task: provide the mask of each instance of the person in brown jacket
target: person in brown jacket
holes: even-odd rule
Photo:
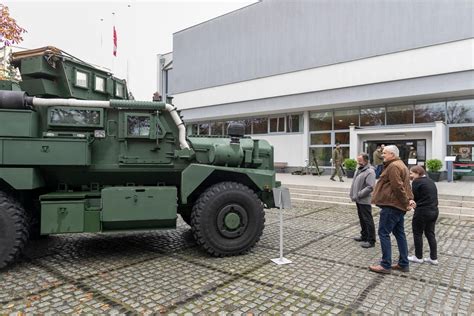
[[[384,148],[383,152],[384,168],[379,180],[376,185],[373,194],[372,203],[381,207],[378,233],[382,251],[382,259],[379,265],[369,266],[370,271],[381,273],[391,273],[392,269],[404,272],[409,272],[408,249],[406,237],[404,229],[404,217],[407,211],[412,210],[414,206],[413,195],[410,184],[409,171],[405,164],[399,157],[399,151],[397,147],[393,145],[389,145]],[[397,264],[392,265],[391,244],[391,232],[395,237],[397,242],[399,253],[399,259]]]

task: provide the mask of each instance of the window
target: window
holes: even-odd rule
[[[400,105],[398,106],[388,106],[387,109],[387,125],[408,124],[413,124],[413,105]]]
[[[449,101],[447,104],[447,118],[448,124],[474,123],[474,99],[466,99],[464,100]]]
[[[330,160],[332,157],[332,151],[331,147],[315,147],[310,149],[310,158],[311,160],[314,156],[316,158],[319,166],[329,166],[331,165]]]
[[[191,135],[197,135],[198,133],[198,124],[192,124],[188,126],[188,134]]]
[[[339,110],[335,111],[334,116],[334,129],[348,129],[352,125],[358,126],[359,124],[359,110],[357,109],[352,109],[350,110]]]
[[[331,130],[332,130],[332,111],[329,111],[325,112],[310,112],[310,131]]]
[[[435,103],[419,104],[415,104],[415,123],[426,123],[438,121],[445,121],[446,111],[446,102],[433,102]]]
[[[287,127],[287,131],[288,133],[292,133],[301,132],[302,130],[302,126],[299,124],[302,123],[302,120],[300,119],[301,115],[289,115],[286,117]]]
[[[222,122],[212,122],[210,125],[211,131],[211,135],[223,135],[223,127],[224,123]]]
[[[456,156],[456,161],[459,162],[472,163],[474,160],[473,152],[474,148],[474,145],[464,144],[462,145],[456,145],[448,146],[448,155],[455,156]]]
[[[66,126],[98,127],[102,126],[102,118],[103,114],[102,110],[98,109],[92,109],[76,108],[69,107],[65,108],[50,108],[48,118],[49,116],[49,125]]]
[[[210,123],[202,123],[200,124],[199,125],[199,129],[198,127],[199,135],[209,135],[209,129],[210,131],[209,124]]]
[[[385,125],[385,107],[373,107],[375,108],[371,108],[361,109],[360,125],[363,126],[378,126]]]
[[[95,76],[95,91],[104,92],[105,92],[105,78],[97,76]]]
[[[127,136],[134,137],[148,137],[150,134],[150,116],[131,115],[127,115]]]
[[[253,132],[253,134],[264,134],[268,133],[268,119],[266,118],[256,118],[252,120]]]
[[[449,142],[474,142],[474,126],[464,126],[462,127],[449,127]]]
[[[270,118],[270,133],[285,132],[285,117],[273,117],[275,118]]]
[[[124,88],[123,84],[116,82],[115,85],[115,96],[122,98],[124,97]]]
[[[86,72],[80,71],[81,70],[76,70],[76,76],[75,85],[79,87],[86,88],[88,88],[88,75],[90,75]]]
[[[335,135],[335,140],[336,144],[338,142],[341,144],[349,144],[350,137],[349,134],[351,133],[347,132],[336,132]]]
[[[310,135],[311,139],[310,144],[313,145],[327,145],[331,144],[331,133],[314,133]]]

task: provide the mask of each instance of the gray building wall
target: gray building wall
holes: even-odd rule
[[[474,37],[474,2],[469,0],[296,0],[289,1],[279,0],[264,0],[257,3],[176,33],[173,37],[173,71],[170,75],[170,93],[174,94],[253,79],[369,57]]]

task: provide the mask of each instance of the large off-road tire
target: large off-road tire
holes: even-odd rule
[[[14,261],[21,253],[28,239],[28,224],[27,215],[21,204],[8,194],[0,190],[0,270]]]
[[[250,250],[259,240],[263,232],[265,219],[264,216],[263,204],[252,190],[243,184],[232,182],[221,182],[210,187],[203,193],[196,202],[191,215],[191,225],[193,234],[196,242],[210,254],[214,256],[227,256],[243,254]]]

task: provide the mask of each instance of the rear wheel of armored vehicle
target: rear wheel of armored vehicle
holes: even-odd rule
[[[0,191],[0,269],[12,262],[16,259],[23,249],[28,239],[28,223],[25,211],[21,205],[11,196],[4,192]]]
[[[264,212],[262,203],[254,192],[246,186],[239,183],[231,182],[222,182],[212,186],[203,193],[201,195],[195,204],[191,216],[191,225],[193,234],[198,244],[204,248],[210,254],[216,256],[226,256],[242,254],[248,251],[257,243],[261,236],[264,228]]]

